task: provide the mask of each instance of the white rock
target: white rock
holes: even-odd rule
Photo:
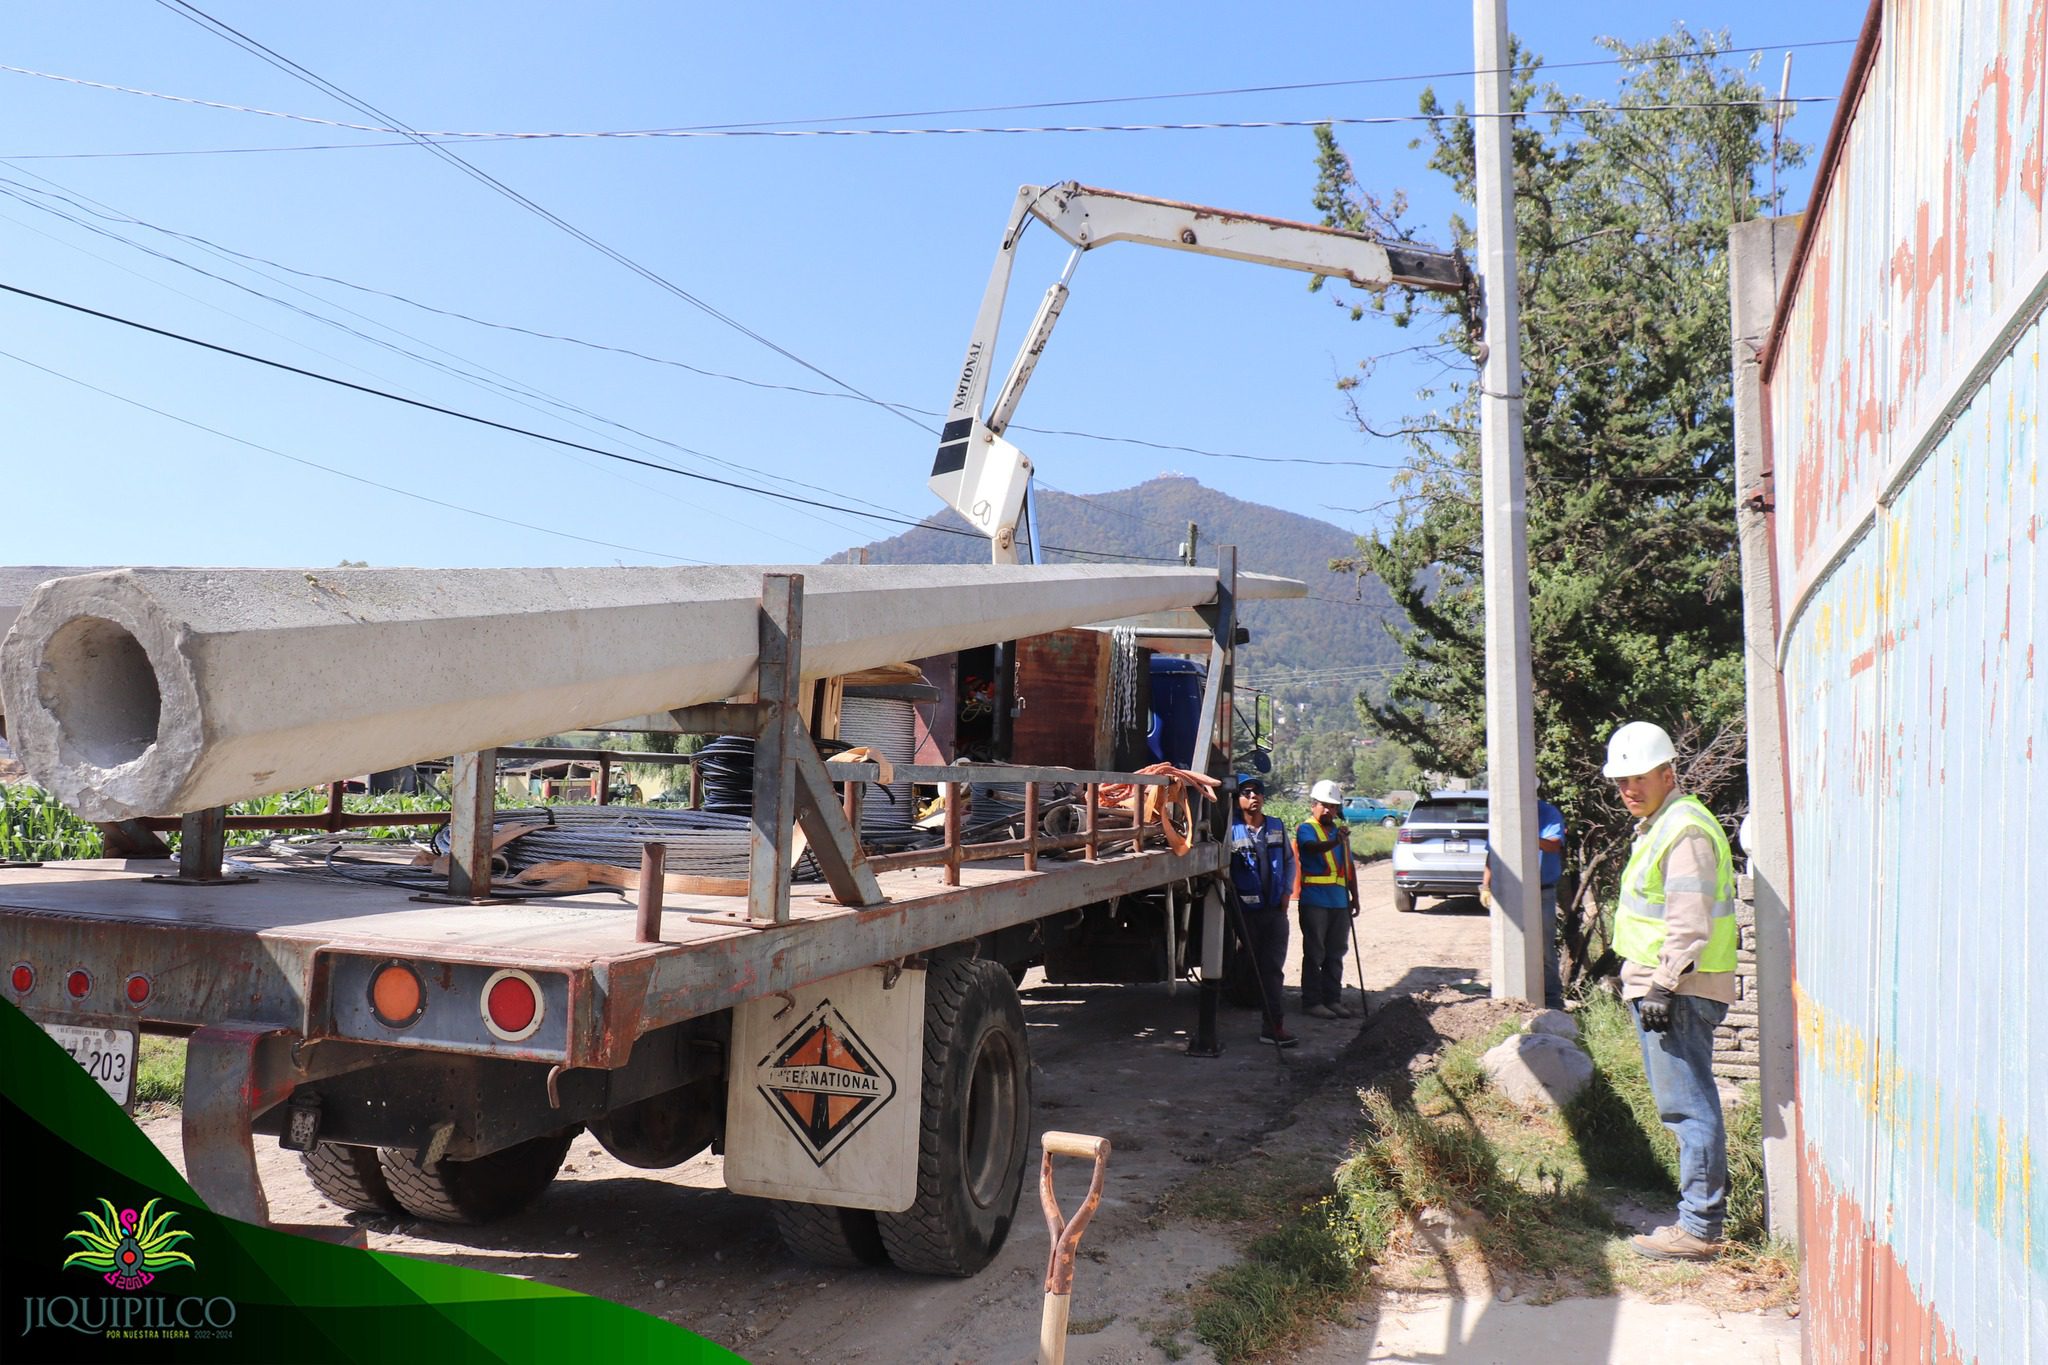
[[[1490,1079],[1513,1102],[1522,1108],[1560,1108],[1590,1083],[1594,1069],[1590,1058],[1573,1043],[1547,1033],[1516,1034],[1483,1055],[1482,1064]]]
[[[1546,1009],[1535,1015],[1528,1023],[1526,1031],[1532,1034],[1545,1034],[1575,1041],[1580,1037],[1581,1030],[1576,1020],[1563,1010]]]

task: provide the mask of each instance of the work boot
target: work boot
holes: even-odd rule
[[[1341,1002],[1342,1001],[1332,1002],[1329,1007],[1337,1017],[1347,1019],[1356,1018],[1358,1012]]]
[[[1338,1013],[1328,1005],[1319,1003],[1309,1006],[1303,1011],[1306,1015],[1320,1019],[1334,1019],[1339,1017]]]
[[[1633,1236],[1629,1244],[1639,1255],[1662,1260],[1712,1260],[1722,1251],[1724,1244],[1720,1239],[1710,1240],[1702,1239],[1677,1224],[1671,1224],[1648,1234]]]
[[[1292,1048],[1298,1045],[1298,1039],[1282,1025],[1275,1025],[1270,1028],[1262,1028],[1259,1038],[1261,1042],[1273,1045],[1280,1049]]]

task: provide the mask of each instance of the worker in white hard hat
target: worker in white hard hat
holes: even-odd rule
[[[1634,720],[1619,727],[1609,740],[1604,774],[1615,781],[1622,801],[1637,821],[1630,856],[1622,874],[1612,944],[1622,963],[1623,996],[1636,1022],[1646,1075],[1663,1120],[1678,1141],[1680,1198],[1677,1223],[1631,1239],[1638,1253],[1661,1259],[1707,1260],[1719,1252],[1727,1198],[1726,1131],[1712,1064],[1715,1032],[1735,997],[1737,954],[1733,857],[1720,822],[1697,797],[1680,792],[1673,741],[1658,725]]]
[[[1342,812],[1343,792],[1334,779],[1316,781],[1310,792],[1311,819],[1298,826],[1295,837],[1298,869],[1297,914],[1303,941],[1301,993],[1304,1015],[1320,1019],[1353,1018],[1358,1013],[1344,1003],[1342,978],[1347,936],[1358,910],[1356,869],[1348,841],[1348,826]]]

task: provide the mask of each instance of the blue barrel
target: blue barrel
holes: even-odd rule
[[[1206,678],[1206,665],[1183,656],[1154,654],[1150,661],[1150,702],[1151,718],[1147,744],[1155,761],[1166,761],[1183,768],[1191,768]]]

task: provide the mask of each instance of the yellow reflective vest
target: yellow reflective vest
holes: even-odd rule
[[[1697,797],[1688,795],[1668,803],[1645,832],[1636,839],[1621,879],[1620,897],[1615,918],[1613,947],[1619,956],[1646,967],[1657,967],[1666,934],[1665,902],[1671,891],[1712,893],[1711,930],[1696,967],[1701,972],[1733,972],[1737,965],[1737,930],[1734,865],[1731,851],[1721,824]],[[1715,886],[1682,886],[1664,876],[1664,859],[1680,838],[1696,828],[1712,840],[1716,855]]]

